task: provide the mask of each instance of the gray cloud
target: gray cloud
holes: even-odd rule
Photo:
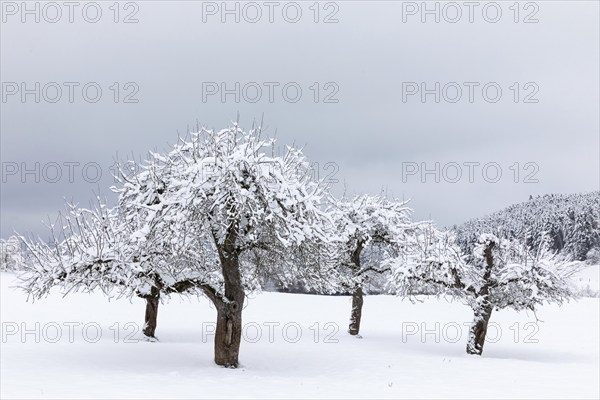
[[[419,14],[402,23],[402,2],[338,2],[337,24],[314,23],[311,3],[301,3],[302,19],[294,25],[275,13],[275,22],[246,23],[221,22],[219,14],[202,21],[202,2],[138,1],[137,24],[114,23],[109,4],[102,2],[103,18],[96,24],[85,22],[77,12],[73,23],[21,22],[19,16],[4,15],[1,32],[1,82],[42,82],[80,82],[73,104],[66,101],[66,92],[58,103],[34,102],[31,94],[23,104],[16,95],[1,103],[1,154],[4,172],[1,194],[1,237],[7,237],[13,230],[43,232],[39,220],[56,214],[65,198],[87,203],[96,190],[109,195],[113,157],[142,156],[146,150],[163,148],[198,120],[203,126],[223,128],[240,113],[242,125],[248,127],[264,114],[269,133],[276,133],[282,145],[296,141],[323,170],[327,161],[338,164],[336,193],[342,193],[344,180],[350,193],[386,191],[399,197],[411,198],[416,218],[433,218],[442,225],[457,223],[528,198],[530,194],[597,190],[599,186],[599,71],[598,3],[589,2],[538,1],[537,24],[514,23],[509,2],[500,2],[503,13],[499,23],[488,23],[476,11],[474,24],[463,19],[457,23],[420,23]],[[473,104],[466,100],[466,91],[456,104],[411,96],[403,103],[402,82],[449,83],[496,82],[504,91],[498,103],[486,102],[477,88]],[[449,162],[499,163],[503,176],[497,183],[490,183],[479,173],[471,184],[465,176],[456,183],[415,175],[402,178],[408,162],[433,168],[438,161],[442,169]],[[280,82],[271,104],[266,89],[258,103],[236,102],[231,94],[223,104],[216,94],[203,102],[203,82],[226,82],[229,88],[251,82]],[[33,168],[38,161],[42,169],[48,163],[79,163],[72,183],[65,176],[56,183],[35,182],[30,173],[23,183],[20,174],[6,175],[9,164]],[[96,104],[83,100],[79,89],[87,82],[97,82],[104,93]],[[302,98],[296,103],[286,102],[280,88],[290,81],[302,87]],[[103,172],[99,182],[77,174],[86,163],[99,163]],[[527,81],[537,84],[536,103],[522,103]],[[527,162],[536,163],[538,183],[523,183]],[[134,91],[123,87],[129,81],[139,88],[132,105],[121,102]],[[333,93],[327,82],[337,84],[336,103],[323,103],[324,96]],[[513,102],[513,82],[519,82],[520,102]],[[113,102],[113,82],[119,85],[119,103]],[[318,82],[320,98],[315,104],[313,82]],[[516,184],[513,165],[518,161],[520,173]],[[334,9],[320,10],[320,20]]]

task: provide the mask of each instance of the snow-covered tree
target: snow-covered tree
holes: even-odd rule
[[[372,274],[382,274],[390,271],[381,267],[382,262],[391,257],[398,257],[408,243],[407,238],[414,227],[410,219],[411,210],[406,206],[406,202],[402,202],[395,200],[389,200],[384,196],[361,195],[348,200],[344,199],[335,202],[332,213],[338,235],[337,255],[339,264],[344,271],[352,293],[352,307],[348,333],[352,335],[359,335],[363,301],[363,286]]]
[[[18,270],[22,267],[24,259],[23,254],[21,250],[21,244],[17,236],[12,236],[5,240],[0,238],[0,271],[13,271]]]
[[[393,275],[391,282],[392,291],[399,295],[409,296],[426,291],[452,296],[470,305],[474,313],[474,318],[469,333],[467,353],[481,355],[483,350],[488,323],[494,309],[512,308],[518,311],[525,309],[535,311],[536,307],[546,302],[555,302],[560,304],[576,296],[568,278],[576,271],[573,264],[561,260],[543,246],[537,251],[531,251],[525,243],[514,240],[500,239],[496,235],[485,233],[480,235],[470,254],[465,254],[456,243],[452,232],[442,232],[432,227],[428,227],[415,236],[415,251],[402,258],[391,260]]]
[[[324,184],[298,174],[297,170],[310,170],[301,150],[289,148],[284,156],[273,156],[274,140],[261,138],[260,128],[246,133],[236,126],[220,131],[203,129],[180,140],[166,154],[150,153],[146,161],[132,169],[139,172],[132,176],[122,173],[120,186],[113,188],[119,195],[117,207],[110,208],[100,202],[91,209],[69,208],[56,224],[50,226],[53,239],[51,243],[23,238],[25,244],[36,257],[31,267],[23,276],[25,290],[36,298],[42,297],[54,286],[62,286],[64,292],[99,289],[117,296],[140,296],[147,300],[145,334],[153,337],[160,294],[201,292],[213,302],[217,311],[217,324],[215,340],[215,363],[231,367],[237,367],[242,325],[242,310],[246,292],[260,288],[260,274],[275,274],[282,283],[289,284],[299,279],[323,291],[334,286],[325,278],[332,276],[326,248],[332,225],[321,203],[327,188]]]
[[[110,208],[97,198],[97,203],[88,208],[81,208],[68,203],[66,209],[49,228],[51,240],[46,242],[39,239],[21,237],[31,257],[20,277],[22,281],[21,286],[34,299],[44,298],[54,286],[66,294],[71,292],[101,290],[109,296],[126,297],[136,296],[146,300],[145,322],[143,332],[148,338],[155,338],[158,308],[161,293],[167,295],[172,293],[193,294],[197,289],[195,272],[189,268],[189,258],[196,256],[192,250],[196,237],[187,236],[182,232],[163,232],[161,237],[140,234],[140,220],[125,219],[125,210],[118,207]]]
[[[585,205],[578,208],[577,212],[572,210],[568,214],[568,219],[572,227],[566,239],[567,243],[565,250],[576,260],[586,260],[589,252],[594,249],[600,250],[600,231],[598,227],[599,215],[600,211],[596,210],[590,205]]]
[[[247,292],[260,288],[258,267],[275,272],[283,281],[290,282],[299,277],[320,281],[321,267],[328,265],[323,256],[323,244],[329,240],[331,223],[321,204],[327,187],[321,182],[314,182],[311,177],[298,175],[297,170],[309,170],[308,163],[301,150],[288,147],[285,156],[273,155],[274,140],[261,138],[260,128],[246,133],[235,124],[230,128],[219,131],[203,129],[181,140],[166,154],[151,153],[143,168],[144,172],[125,182],[119,193],[127,209],[126,218],[148,222],[139,226],[139,236],[165,237],[165,241],[173,239],[163,232],[183,232],[196,237],[194,251],[209,262],[196,262],[191,258],[190,269],[195,272],[197,285],[214,304],[217,311],[217,324],[215,336],[215,362],[219,365],[237,368],[242,326],[242,309]],[[312,264],[293,262],[303,253],[312,255],[304,260],[314,260]]]
[[[220,365],[237,367],[242,324],[242,308],[246,291],[254,289],[256,283],[249,279],[254,275],[240,262],[247,251],[256,250],[270,252],[276,248],[290,249],[313,245],[328,241],[327,216],[322,210],[321,203],[325,186],[306,177],[297,175],[297,168],[301,165],[307,169],[308,163],[300,150],[289,148],[284,157],[269,155],[265,152],[275,144],[272,140],[260,138],[259,132],[246,133],[235,126],[219,132],[205,131],[193,136],[191,141],[176,148],[172,156],[182,168],[176,176],[183,185],[174,185],[172,198],[182,201],[181,214],[198,219],[213,238],[213,244],[218,254],[224,284],[212,288],[211,298],[217,309],[217,324],[215,340],[215,362]],[[289,277],[297,275],[297,269],[304,266],[290,263],[283,252],[271,253],[281,264],[281,272]]]

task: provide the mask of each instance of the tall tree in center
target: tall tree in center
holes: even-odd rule
[[[274,155],[274,140],[261,138],[259,129],[246,133],[235,124],[230,128],[219,131],[203,129],[181,140],[166,154],[150,154],[144,169],[154,173],[130,179],[122,190],[121,198],[127,198],[131,213],[144,213],[148,203],[148,197],[159,180],[161,187],[159,201],[162,215],[159,226],[151,225],[146,228],[163,230],[166,224],[172,230],[189,229],[199,236],[205,236],[207,240],[196,240],[198,253],[210,255],[201,258],[217,259],[220,266],[218,273],[211,269],[213,279],[195,283],[214,304],[217,311],[217,324],[215,338],[215,363],[227,367],[237,367],[242,329],[242,311],[246,293],[259,287],[257,264],[249,260],[258,251],[268,255],[269,262],[261,268],[277,268],[277,275],[290,278],[306,275],[302,269],[319,269],[320,265],[300,265],[290,262],[295,258],[288,255],[301,247],[303,251],[314,247],[314,254],[320,254],[323,246],[328,240],[331,223],[321,204],[326,188],[324,184],[297,172],[311,170],[301,150],[288,147],[285,156]],[[194,268],[201,270],[207,267],[199,263]]]

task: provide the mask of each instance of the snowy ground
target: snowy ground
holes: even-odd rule
[[[591,265],[586,267],[573,276],[573,280],[578,288],[580,295],[587,297],[600,297],[600,265]]]
[[[599,398],[599,298],[587,298],[562,306],[544,306],[536,316],[543,321],[536,324],[534,315],[509,311],[494,312],[483,357],[465,355],[467,327],[461,325],[471,320],[470,310],[462,305],[434,299],[415,304],[388,296],[366,297],[362,327],[363,340],[350,337],[345,331],[350,307],[349,298],[265,293],[249,299],[244,314],[246,329],[241,351],[242,368],[231,370],[218,367],[212,363],[212,336],[206,333],[212,329],[215,313],[206,299],[188,301],[174,298],[159,310],[158,343],[139,342],[139,328],[144,309],[142,300],[109,302],[100,294],[73,294],[63,298],[58,293],[34,304],[25,303],[25,295],[8,287],[15,283],[12,274],[2,274],[0,298],[2,329],[1,360],[1,398],[110,398],[198,398],[248,397],[423,398],[441,397],[460,398]],[[298,327],[301,337],[294,344]]]

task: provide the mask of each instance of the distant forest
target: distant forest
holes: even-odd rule
[[[459,245],[468,255],[481,232],[490,232],[504,238],[525,240],[528,246],[535,250],[545,241],[553,251],[573,260],[596,262],[600,261],[600,191],[581,194],[550,194],[534,197],[523,203],[515,204],[481,218],[472,219],[461,225],[452,227],[456,232]]]

